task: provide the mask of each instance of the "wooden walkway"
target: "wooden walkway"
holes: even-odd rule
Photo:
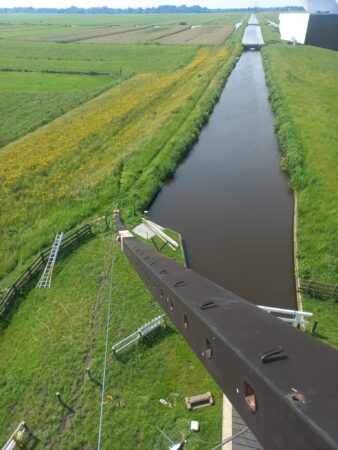
[[[223,400],[223,422],[222,439],[224,440],[229,437],[234,435],[246,427],[246,424],[238,413],[232,406],[228,399],[224,395]],[[253,433],[249,430],[248,430],[227,444],[223,445],[222,450],[264,450],[260,443],[257,440]]]
[[[263,448],[257,440],[253,433],[249,430],[240,436],[234,439],[232,443],[232,450],[249,450],[253,449],[258,450],[263,450]],[[245,427],[246,425],[236,410],[232,407],[232,433],[233,435]]]

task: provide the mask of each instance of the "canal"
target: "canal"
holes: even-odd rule
[[[182,234],[190,267],[210,279],[256,304],[296,309],[295,282],[293,272],[293,197],[286,174],[280,168],[280,154],[274,128],[274,119],[269,102],[261,53],[249,51],[242,55],[228,81],[209,121],[186,160],[179,166],[173,179],[162,189],[149,209],[149,218],[159,224],[173,228]]]

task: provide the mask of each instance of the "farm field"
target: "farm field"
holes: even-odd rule
[[[155,73],[163,73],[172,71],[187,64],[196,52],[196,47],[190,47],[168,46],[159,48],[159,46],[122,46],[101,45],[97,46],[80,43],[76,44],[62,44],[51,42],[28,42],[0,40],[0,54],[2,55],[0,69],[4,71],[12,70],[17,71],[56,72],[65,73],[109,75],[119,73],[126,74],[150,72]]]
[[[194,13],[190,14],[120,14],[106,14],[106,15],[92,14],[0,14],[0,28],[5,31],[9,30],[29,28],[29,34],[34,34],[34,30],[38,30],[41,26],[44,30],[49,30],[53,33],[53,28],[69,28],[64,31],[77,31],[81,27],[99,27],[145,25],[174,25],[183,22],[189,26],[204,24],[225,25],[234,24],[249,16],[248,14],[240,13]],[[1,37],[5,37],[4,33]]]
[[[263,53],[273,106],[277,117],[277,127],[282,150],[284,154],[284,166],[291,175],[291,184],[297,193],[298,203],[298,230],[297,234],[298,248],[299,275],[303,277],[330,284],[337,284],[337,226],[338,184],[336,175],[338,170],[338,127],[336,119],[338,112],[337,96],[338,86],[336,74],[338,70],[338,52],[311,47],[294,47],[283,45],[275,45],[263,48]],[[325,324],[328,318],[326,312],[328,303],[317,300],[316,316],[319,322]],[[333,306],[329,320],[338,323],[337,306]],[[304,296],[303,305],[305,310],[313,308],[313,301]],[[332,326],[327,323],[326,331],[332,330]],[[336,337],[331,338],[337,343]]]
[[[169,35],[160,39],[159,42],[167,44],[186,44],[190,45],[195,44],[195,45],[210,44],[223,44],[229,36],[234,30],[234,25],[219,26],[211,25],[203,26],[203,25],[195,28],[191,28],[180,33]]]
[[[0,125],[0,147],[46,124],[59,116],[94,97],[124,78],[118,74],[96,77],[84,75],[46,74],[34,73],[0,72],[0,84],[1,88],[0,105],[0,114],[2,118]]]
[[[89,39],[84,41],[86,43],[103,44],[149,44],[158,42],[163,37],[174,34],[181,35],[183,31],[190,28],[185,25],[159,25],[145,28],[144,27],[137,30],[133,30],[129,32],[123,33],[113,34]]]
[[[152,43],[163,44],[174,44],[179,45],[186,44],[190,45],[215,44],[223,44],[229,36],[234,30],[234,25],[225,25],[221,26],[215,25],[203,25],[192,28],[185,25],[177,26],[157,26],[127,33],[110,35],[86,40],[86,43],[137,44],[148,44]]]
[[[99,46],[77,45],[40,42],[0,41],[0,50],[2,57],[0,64],[0,114],[3,119],[0,125],[0,147],[28,133],[96,96],[136,73],[150,72],[155,73],[169,72],[187,63],[196,52],[196,48],[188,48],[172,46],[161,49],[154,46],[143,47],[139,46]]]
[[[151,43],[180,44],[222,44],[234,29],[235,24],[244,18],[244,14],[232,14],[202,14],[176,15],[168,14],[151,16],[147,15],[131,15],[127,18],[123,15],[105,15],[105,23],[101,22],[99,15],[94,24],[87,15],[80,18],[74,15],[70,25],[68,15],[63,22],[57,15],[50,15],[47,20],[43,14],[38,24],[30,16],[25,23],[26,15],[22,15],[22,22],[17,21],[17,16],[14,21],[11,16],[0,15],[0,38],[5,39],[29,41],[41,41],[65,43],[80,42],[111,44],[147,44]],[[167,37],[172,35],[177,37],[171,40]]]
[[[55,33],[51,33],[27,36],[25,36],[21,39],[25,39],[41,41],[51,41],[67,43],[81,41],[86,39],[109,35],[121,34],[153,27],[148,25],[144,26],[131,25],[127,26],[113,25],[108,27],[92,27],[90,28],[82,27],[78,30],[73,30],[73,29],[65,31],[64,29]]]

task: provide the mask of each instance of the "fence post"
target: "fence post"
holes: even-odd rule
[[[333,287],[332,296],[335,301],[338,302],[338,299],[335,299],[335,294],[337,286],[338,285],[334,285]]]

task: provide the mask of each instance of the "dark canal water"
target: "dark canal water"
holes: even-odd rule
[[[288,185],[287,176],[280,170],[280,154],[274,130],[274,119],[269,102],[261,56],[259,52],[245,52],[230,77],[208,124],[202,132],[198,141],[186,160],[178,168],[174,178],[159,194],[149,210],[149,218],[162,225],[168,226],[180,232],[184,240],[189,264],[191,268],[228,289],[257,304],[296,309],[295,286],[293,271],[293,197]]]

